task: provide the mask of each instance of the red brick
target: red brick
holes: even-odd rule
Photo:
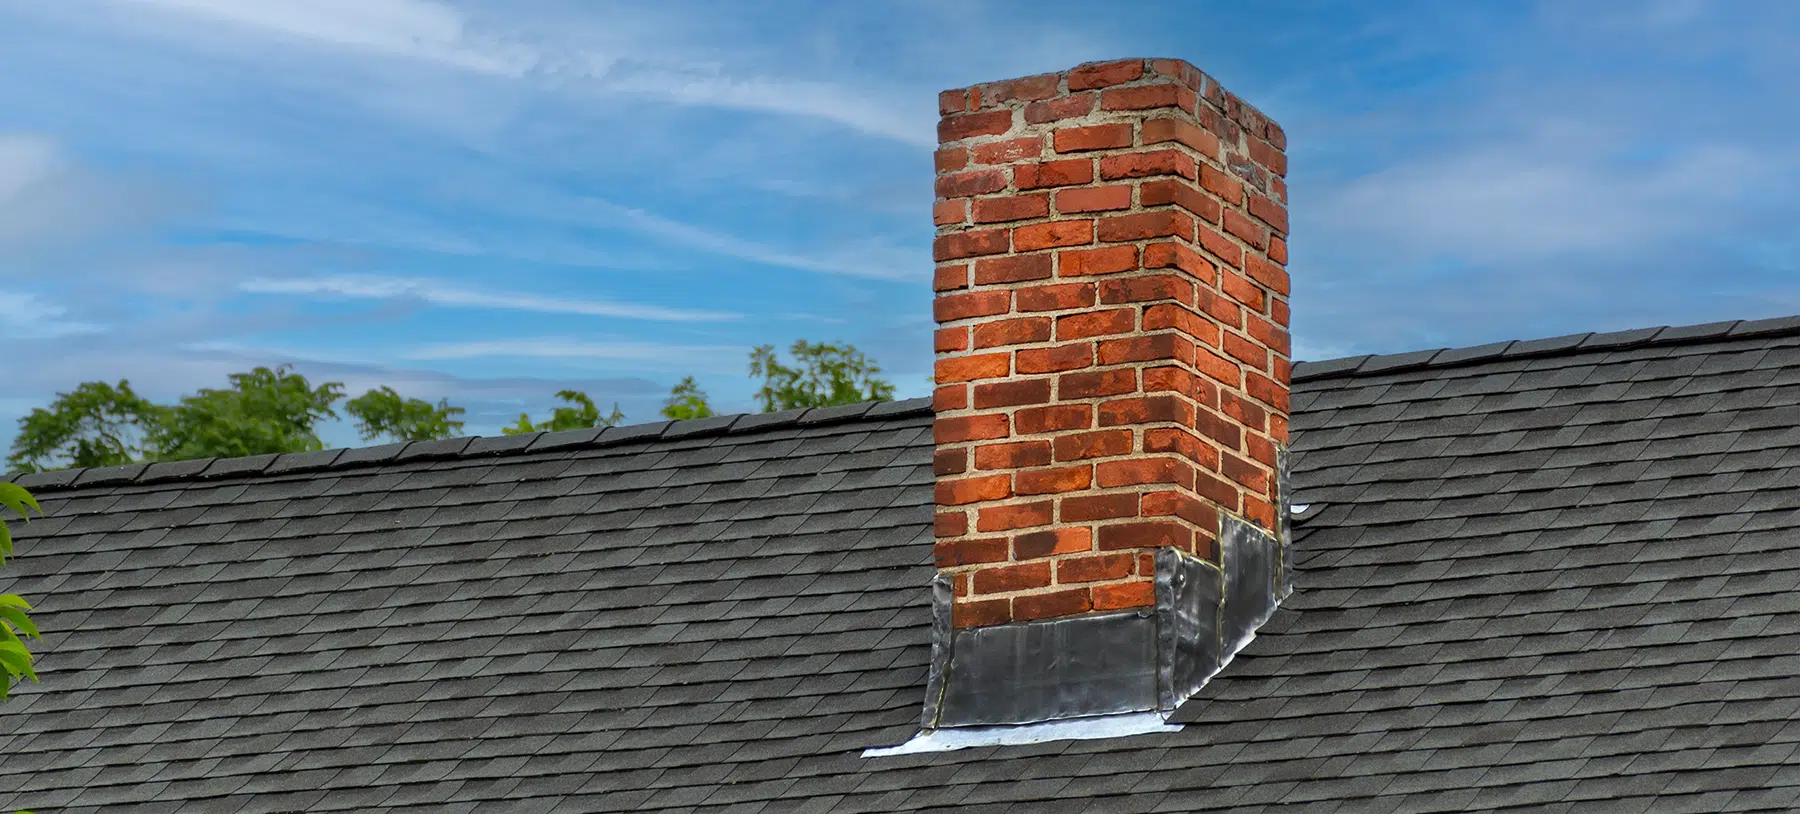
[[[973,405],[976,409],[987,409],[1025,405],[1036,405],[1047,404],[1050,400],[1050,379],[1044,378],[1001,382],[974,386]]]
[[[1199,182],[1204,189],[1219,197],[1226,203],[1235,205],[1243,202],[1244,190],[1241,182],[1222,171],[1203,164],[1199,168]]]
[[[1291,356],[1291,339],[1288,331],[1272,322],[1254,314],[1246,314],[1245,327],[1254,339],[1282,356]]]
[[[1225,332],[1222,336],[1222,348],[1231,356],[1258,370],[1268,370],[1268,352],[1267,348],[1255,342],[1231,332]]]
[[[1252,247],[1260,249],[1266,247],[1269,236],[1267,230],[1253,222],[1248,218],[1240,214],[1235,210],[1224,210],[1222,222],[1226,231]]]
[[[1015,473],[1013,489],[1020,496],[1058,494],[1088,489],[1092,483],[1093,467],[1086,465],[1059,468],[1026,470]]]
[[[1052,257],[1047,254],[1017,255],[979,260],[975,263],[974,280],[977,285],[987,285],[1049,279],[1053,274]]]
[[[968,518],[966,511],[941,511],[936,513],[934,523],[934,535],[939,538],[960,536],[967,532]]]
[[[1025,107],[1024,116],[1028,124],[1041,124],[1089,115],[1096,109],[1099,94],[1089,93],[1075,93],[1065,96],[1030,103]]]
[[[940,198],[957,198],[994,193],[1003,190],[1007,187],[1007,179],[1004,171],[997,169],[987,169],[944,174],[937,176],[935,184],[936,195]]]
[[[1021,534],[1012,537],[1012,556],[1019,560],[1037,559],[1059,555],[1093,550],[1092,530],[1085,527],[1069,527]]]
[[[1194,303],[1195,289],[1193,281],[1171,274],[1151,274],[1121,279],[1106,280],[1099,284],[1099,301],[1103,304],[1113,305],[1134,303],[1172,301],[1187,304]]]
[[[1195,150],[1204,156],[1218,161],[1220,154],[1220,144],[1218,138],[1192,122],[1170,117],[1160,117],[1144,121],[1142,128],[1142,144],[1149,145],[1173,141],[1182,144]]]
[[[971,265],[967,264],[949,264],[936,267],[934,274],[934,290],[941,292],[945,291],[963,289],[969,286]]]
[[[1047,525],[1053,520],[1053,501],[1046,500],[1032,503],[985,507],[978,510],[977,523],[977,530],[983,532],[1005,531]]]
[[[1241,386],[1242,374],[1237,364],[1204,348],[1197,348],[1193,364],[1196,369],[1206,376],[1222,384],[1232,387]]]
[[[1103,526],[1099,528],[1098,547],[1102,550],[1171,547],[1187,551],[1192,545],[1193,530],[1175,521],[1144,521]]]
[[[1097,495],[1074,495],[1061,498],[1061,521],[1066,522],[1085,522],[1137,516],[1139,495],[1135,492]]]
[[[1270,418],[1270,427],[1269,432],[1272,439],[1284,443],[1289,442],[1289,425],[1286,417],[1278,415],[1272,415]]]
[[[1099,371],[1067,373],[1058,378],[1057,393],[1059,399],[1068,400],[1094,398],[1131,393],[1137,390],[1137,371],[1130,367]]]
[[[1246,435],[1244,440],[1246,451],[1252,458],[1272,470],[1277,467],[1278,461],[1275,444],[1260,435]]]
[[[1113,185],[1107,186],[1059,190],[1055,194],[1055,205],[1059,213],[1066,214],[1127,209],[1132,206],[1132,189],[1130,185]]]
[[[1124,242],[1164,237],[1177,237],[1192,241],[1194,236],[1194,221],[1187,215],[1177,210],[1158,210],[1154,211],[1103,218],[1098,223],[1097,237],[1103,242]]]
[[[1060,436],[1054,439],[1054,457],[1057,462],[1064,462],[1122,455],[1132,452],[1133,434],[1130,429],[1119,429],[1085,432]]]
[[[1289,231],[1288,217],[1286,208],[1263,196],[1251,193],[1248,197],[1248,208],[1251,214],[1258,218],[1271,227],[1277,232],[1285,234]]]
[[[968,405],[968,384],[954,384],[935,387],[933,394],[933,410],[939,412],[966,409]]]
[[[1034,251],[1047,248],[1092,244],[1094,224],[1092,220],[1061,220],[1018,227],[1013,230],[1014,247],[1018,251]]]
[[[1242,431],[1240,427],[1223,418],[1206,411],[1196,412],[1195,429],[1202,435],[1211,439],[1226,449],[1238,449],[1241,443]]]
[[[1018,434],[1025,435],[1091,428],[1093,420],[1093,407],[1082,404],[1074,404],[1019,409],[1014,415],[1015,428]]]
[[[1119,610],[1152,606],[1156,604],[1154,585],[1153,580],[1138,580],[1136,581],[1094,586],[1091,590],[1092,610]]]
[[[1045,440],[989,444],[976,447],[974,456],[976,468],[980,470],[1013,469],[1048,465],[1052,462],[1050,441]]]
[[[947,116],[941,119],[938,126],[938,142],[943,143],[958,141],[976,136],[1005,134],[1012,127],[1014,118],[1012,110],[993,110],[995,111],[958,114]]]
[[[1062,342],[1096,337],[1129,333],[1136,330],[1137,310],[1132,308],[1114,308],[1066,315],[1055,318],[1055,339]]]
[[[1203,441],[1187,429],[1167,427],[1144,428],[1142,448],[1145,453],[1175,453],[1207,469],[1216,469],[1219,461],[1218,450]],[[1210,422],[1224,422],[1216,416],[1207,415],[1203,412],[1196,412],[1196,421],[1202,416]]]
[[[1136,246],[1114,246],[1090,249],[1058,251],[1058,275],[1063,277],[1096,275],[1122,272],[1138,268],[1138,251]]]
[[[1262,289],[1247,279],[1234,273],[1227,273],[1222,276],[1220,287],[1228,296],[1252,310],[1261,312],[1265,299]]]
[[[1146,207],[1175,205],[1210,223],[1218,223],[1221,217],[1221,206],[1217,199],[1208,196],[1185,181],[1170,179],[1158,179],[1144,182],[1140,186],[1140,203]],[[979,202],[976,210],[979,218]]]
[[[940,568],[951,568],[965,565],[1004,562],[1009,558],[1006,537],[994,537],[992,538],[971,538],[938,540],[934,546],[934,562]]]
[[[1037,594],[1020,595],[1013,598],[1013,621],[1023,621],[1063,617],[1088,612],[1093,608],[1088,589],[1084,588]]]
[[[967,166],[969,155],[966,148],[958,146],[938,149],[934,154],[934,163],[935,171],[939,173],[952,172],[962,169]]]
[[[1197,291],[1196,306],[1202,311],[1226,327],[1237,329],[1242,329],[1243,309],[1235,302],[1218,294],[1212,290],[1203,288]]]
[[[1160,394],[1118,399],[1101,404],[1098,413],[1098,425],[1102,427],[1169,422],[1181,423],[1185,426],[1191,424],[1194,411],[1193,406],[1174,394]]]
[[[1113,86],[1141,79],[1145,72],[1142,59],[1130,59],[1088,64],[1080,66],[1069,72],[1068,86],[1071,91],[1088,90]]]
[[[973,579],[973,591],[978,594],[1004,593],[1046,587],[1052,583],[1052,567],[1050,561],[1039,561],[984,569],[974,572]]]
[[[1193,362],[1197,348],[1192,340],[1175,333],[1166,333],[1154,335],[1103,340],[1097,345],[1096,352],[1098,365],[1109,365],[1133,362],[1162,361]]]
[[[933,456],[933,474],[939,476],[960,474],[966,471],[968,466],[969,452],[967,448],[957,447],[936,449]]]
[[[1009,250],[1009,231],[1005,229],[991,229],[960,232],[938,236],[933,242],[934,261],[940,262],[978,256],[1004,253]]]
[[[1204,249],[1234,268],[1241,268],[1243,264],[1244,253],[1241,247],[1231,241],[1223,235],[1203,225],[1198,225],[1197,230],[1199,243]]]
[[[1243,497],[1244,504],[1241,511],[1248,518],[1266,530],[1272,532],[1276,530],[1277,520],[1275,507],[1271,503],[1249,495]]]
[[[1046,341],[1051,338],[1052,322],[1049,317],[1025,317],[979,323],[973,327],[973,348],[978,349]],[[964,330],[960,328],[943,330]]]
[[[978,87],[983,93],[985,104],[996,105],[1011,101],[1030,101],[1046,99],[1055,96],[1061,83],[1061,76],[1056,73],[1043,74],[991,83]]]
[[[1095,302],[1095,286],[1091,283],[1066,283],[1021,288],[1015,289],[1015,309],[1020,312],[1038,312],[1092,307]]]
[[[1150,484],[1171,484],[1184,487],[1192,486],[1194,471],[1192,465],[1175,458],[1163,457],[1152,457],[1100,462],[1096,466],[1095,478],[1097,486],[1104,488]]]
[[[1251,278],[1277,294],[1285,297],[1289,295],[1289,276],[1283,268],[1273,264],[1253,254],[1247,254],[1245,260],[1245,271]]]
[[[1186,86],[1172,84],[1156,84],[1108,89],[1102,92],[1100,104],[1103,110],[1143,110],[1169,107],[1192,111],[1196,108],[1196,94]]]
[[[1142,499],[1141,514],[1146,517],[1176,517],[1206,529],[1217,529],[1219,524],[1217,510],[1187,491],[1164,491],[1145,494]],[[1195,472],[1196,478],[1211,475]],[[1205,531],[1195,535],[1196,539],[1206,535]]]
[[[1238,510],[1242,493],[1240,487],[1202,471],[1197,471],[1194,491],[1202,497],[1222,507],[1228,511],[1234,512]]]
[[[1275,299],[1271,301],[1269,310],[1272,317],[1277,324],[1285,327],[1290,324],[1290,314],[1289,305],[1287,301],[1280,299]]]
[[[1218,326],[1185,307],[1174,303],[1163,303],[1146,308],[1141,322],[1144,331],[1151,331],[1172,328],[1209,346],[1216,346],[1219,342],[1220,330]]]
[[[1221,411],[1237,421],[1253,432],[1260,433],[1265,431],[1267,419],[1267,411],[1254,403],[1235,394],[1229,392],[1221,394]]]
[[[1061,584],[1072,584],[1121,579],[1132,575],[1136,569],[1135,555],[1128,553],[1118,554],[1102,554],[1061,559],[1056,562],[1056,583]]]
[[[1020,164],[1012,168],[1014,183],[1020,190],[1086,184],[1094,180],[1094,163],[1092,159],[1079,158]]]
[[[1266,377],[1253,373],[1246,373],[1245,378],[1245,389],[1249,395],[1275,408],[1276,412],[1284,416],[1289,413],[1289,392],[1287,388]]]
[[[1144,246],[1142,267],[1146,269],[1163,268],[1178,268],[1197,280],[1210,285],[1214,284],[1217,274],[1216,267],[1187,246],[1180,243],[1157,243]]]
[[[969,110],[969,88],[942,91],[939,95],[940,115],[948,115]]]
[[[1063,153],[1129,147],[1133,144],[1133,126],[1127,123],[1117,123],[1058,129],[1053,135],[1053,146],[1056,152]]]
[[[967,382],[981,379],[1006,377],[1010,372],[1011,355],[1002,352],[937,359],[935,365],[934,380],[941,383]]]
[[[941,353],[968,350],[969,346],[969,328],[960,327],[940,328],[934,333],[934,347],[936,352]]]
[[[1029,136],[975,145],[969,148],[972,161],[979,165],[1009,164],[1025,159],[1035,159],[1041,157],[1044,147],[1042,135]],[[999,169],[992,172],[1000,173]]]
[[[1288,261],[1288,249],[1287,242],[1281,238],[1276,237],[1271,239],[1270,246],[1268,250],[1269,259],[1278,264],[1286,265]],[[1060,208],[1060,194],[1057,202]]]
[[[1076,343],[1045,348],[1022,349],[1016,352],[1014,362],[1016,371],[1021,374],[1053,373],[1080,369],[1092,366],[1094,357],[1094,343]]]
[[[1003,438],[1008,434],[1008,423],[1006,415],[993,414],[950,417],[937,417],[934,422],[934,443],[940,445],[980,440]]]
[[[992,316],[1007,313],[1011,306],[1010,291],[976,291],[953,294],[942,294],[936,297],[933,304],[934,316],[937,322],[942,323],[975,317]]]
[[[1042,193],[978,199],[973,202],[973,219],[975,223],[984,224],[1038,218],[1047,216],[1049,212],[1049,195]]]
[[[1107,156],[1100,159],[1100,177],[1105,180],[1130,179],[1172,175],[1190,179],[1196,176],[1196,165],[1193,157],[1176,150],[1160,150]]]
[[[933,206],[933,220],[935,225],[942,226],[966,223],[968,219],[968,202],[964,200],[936,201]]]
[[[1222,456],[1220,469],[1222,474],[1253,492],[1266,494],[1271,486],[1269,473],[1247,460],[1226,451]]]
[[[1248,142],[1248,152],[1252,160],[1266,168],[1277,176],[1285,176],[1287,169],[1287,160],[1285,155],[1266,142],[1258,138],[1250,138]]]
[[[1012,621],[1010,606],[1012,601],[1007,598],[985,600],[970,600],[960,599],[954,602],[952,608],[953,627],[958,628],[981,627],[1002,624]]]

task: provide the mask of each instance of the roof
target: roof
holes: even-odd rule
[[[39,600],[44,684],[24,686],[0,712],[14,736],[0,770],[0,806],[65,812],[475,811],[898,812],[1096,811],[1385,812],[1533,810],[1793,811],[1800,793],[1800,556],[1800,330],[1737,328],[1697,336],[1682,332],[1528,352],[1381,357],[1297,366],[1294,404],[1295,594],[1204,693],[1199,718],[1178,733],[875,758],[859,754],[914,735],[929,656],[932,488],[929,406],[921,401],[559,434],[33,476],[49,516],[23,527],[13,589]]]

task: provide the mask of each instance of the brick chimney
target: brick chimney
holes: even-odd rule
[[[1185,61],[1131,58],[941,93],[935,205],[936,426],[936,562],[949,584],[956,630],[1157,606],[1157,552],[1171,548],[1222,571],[1221,524],[1236,519],[1282,540],[1278,450],[1288,437],[1289,361],[1285,135],[1278,126]]]

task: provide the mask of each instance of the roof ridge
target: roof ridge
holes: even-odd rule
[[[750,433],[795,426],[809,426],[905,416],[932,411],[930,397],[904,400],[860,402],[856,404],[793,409],[769,413],[744,413],[685,420],[666,420],[629,425],[500,436],[473,436],[295,453],[267,454],[236,458],[215,458],[2,474],[0,478],[32,489],[65,490],[93,486],[164,482],[255,475],[349,469],[391,462],[491,457],[556,450],[572,450],[654,440]]]
[[[1355,356],[1311,362],[1295,361],[1290,378],[1294,382],[1464,366],[1500,359],[1533,358],[1573,355],[1592,351],[1704,343],[1755,336],[1800,335],[1800,315],[1759,320],[1740,320],[1671,327],[1663,326],[1602,333],[1577,334],[1529,340],[1513,340],[1460,348],[1445,348],[1389,354]]]

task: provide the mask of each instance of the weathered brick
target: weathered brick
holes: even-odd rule
[[[1055,207],[1060,214],[1070,214],[1128,209],[1132,206],[1132,186],[1125,184],[1117,185],[1057,190],[1055,194]]]
[[[1036,440],[988,444],[975,447],[975,467],[979,470],[1014,469],[1049,465],[1052,461],[1051,443],[1046,440]]]
[[[1052,334],[1052,320],[1048,317],[1025,317],[979,323],[973,327],[972,348],[985,349],[1003,346],[1048,341]],[[965,341],[963,348],[953,348],[959,350],[971,346]],[[943,330],[967,330],[959,328]]]

